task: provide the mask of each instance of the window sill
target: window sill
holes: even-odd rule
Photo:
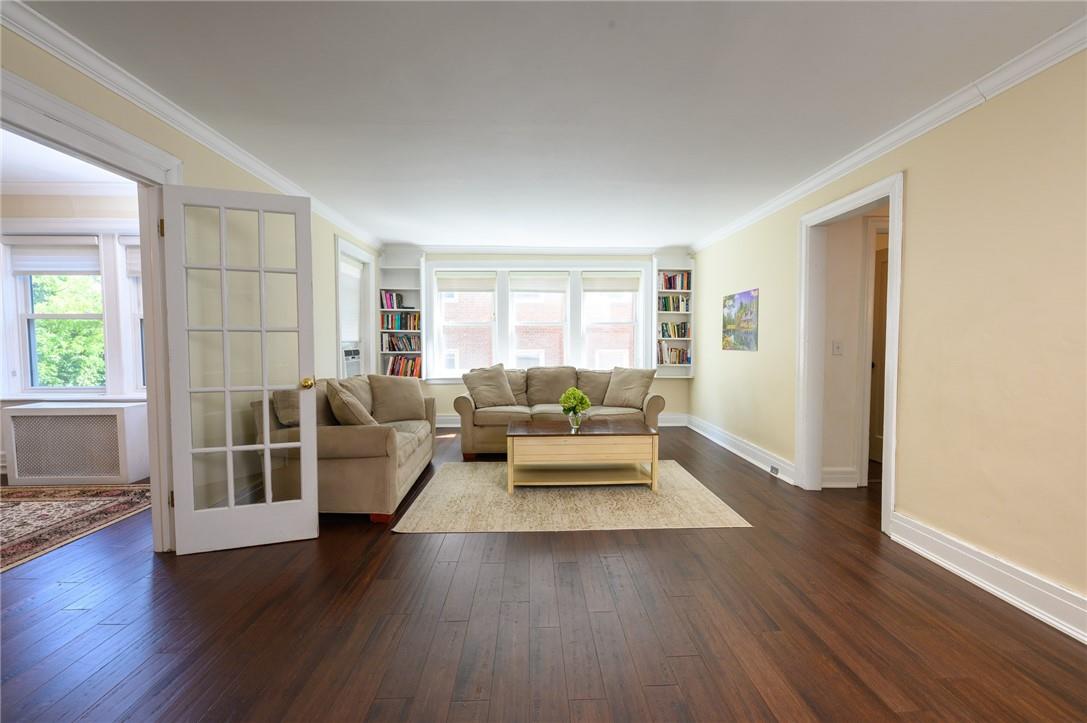
[[[20,393],[5,394],[0,398],[0,402],[50,402],[55,401],[78,402],[143,402],[147,401],[146,394],[116,394],[77,392],[26,392]]]
[[[451,385],[455,384],[459,385],[463,385],[463,380],[459,377],[442,377],[440,378],[426,378],[422,380],[425,383],[431,385]]]

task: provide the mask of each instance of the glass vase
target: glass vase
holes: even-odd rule
[[[583,418],[582,414],[579,412],[574,412],[566,414],[567,415],[571,428],[576,431],[580,428]]]

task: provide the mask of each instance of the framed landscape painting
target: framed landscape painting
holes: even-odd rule
[[[723,300],[723,324],[722,349],[727,350],[758,351],[758,288],[732,294],[726,295]]]

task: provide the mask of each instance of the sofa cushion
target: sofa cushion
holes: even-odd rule
[[[373,406],[373,401],[372,390],[369,382],[365,376],[360,375],[356,375],[347,378],[336,380],[341,387],[356,397],[363,405],[368,413],[372,414]]]
[[[505,372],[515,398],[515,404],[521,406],[528,406],[526,370],[520,369],[506,369]]]
[[[421,420],[426,418],[425,404],[419,380],[413,377],[402,377],[379,375],[369,375],[368,379],[372,390],[374,405],[372,415],[380,423],[404,420]]]
[[[566,419],[566,415],[562,411],[561,404],[536,404],[531,407],[532,421],[552,421],[556,420],[561,421]]]
[[[278,390],[272,392],[272,403],[275,414],[280,424],[287,427],[292,427],[300,425],[299,392],[296,390]]]
[[[419,447],[421,443],[416,435],[406,432],[396,431],[397,447],[397,466],[399,467],[405,464],[412,455]]]
[[[481,427],[494,426],[506,426],[509,422],[522,421],[531,421],[532,415],[529,407],[520,405],[503,405],[477,410],[473,417],[474,424]]]
[[[399,435],[404,434],[408,434],[412,435],[416,438],[417,446],[430,443],[431,431],[428,420],[403,420],[386,423],[380,426],[392,427],[398,433],[398,445],[400,444]]]
[[[577,373],[575,368],[570,366],[559,366],[555,367],[532,367],[527,370],[527,400],[529,405],[550,404],[557,404],[561,396],[568,388],[576,386],[577,382]]]
[[[585,413],[589,417],[628,417],[639,420],[644,420],[643,410],[627,407],[593,406]]]
[[[501,362],[491,367],[483,369],[474,369],[466,374],[462,375],[462,379],[477,409],[501,406],[511,406],[516,404],[515,397],[503,366]]]
[[[577,369],[577,388],[584,392],[589,399],[591,404],[595,406],[602,405],[611,379],[611,371],[597,371],[591,370]]]
[[[367,426],[378,424],[375,420],[357,397],[349,391],[337,380],[329,379],[327,383],[327,397],[333,413],[337,421],[342,425],[363,425]]]
[[[615,367],[612,372],[611,380],[602,406],[617,407],[626,407],[640,409],[648,392],[656,371],[655,369],[635,369]]]

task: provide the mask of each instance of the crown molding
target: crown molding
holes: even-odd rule
[[[0,6],[0,23],[39,47],[160,120],[197,141],[282,193],[310,197],[313,211],[359,240],[376,247],[382,245],[379,240],[309,193],[305,189],[236,144],[83,42],[24,4],[15,0],[5,0]]]
[[[963,88],[955,92],[832,164],[691,245],[696,250],[701,250],[729,237],[910,141],[945,123],[1080,51],[1087,49],[1087,18],[1081,18],[1028,50]]]

